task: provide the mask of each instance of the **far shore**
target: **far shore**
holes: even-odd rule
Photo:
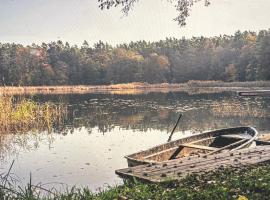
[[[243,82],[232,82],[210,81],[190,81],[186,83],[169,84],[169,83],[152,84],[146,83],[126,83],[122,84],[100,85],[76,85],[54,86],[4,86],[0,87],[0,95],[21,95],[44,94],[76,94],[99,93],[122,94],[138,94],[154,92],[165,92],[163,93],[181,91],[191,93],[213,93],[225,91],[239,91],[262,90],[270,90],[270,81]]]

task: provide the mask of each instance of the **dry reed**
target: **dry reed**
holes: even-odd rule
[[[36,129],[45,128],[50,132],[54,124],[58,124],[62,123],[66,114],[66,107],[63,105],[56,105],[52,103],[48,102],[43,104],[35,102],[29,99],[21,98],[23,99],[17,100],[11,96],[0,96],[0,133],[23,132]]]
[[[0,87],[0,94],[10,95],[41,94],[71,94],[75,93],[79,94],[92,93],[117,93],[122,94],[137,93],[158,92],[181,91],[189,91],[195,89],[212,89],[219,90],[232,91],[237,90],[242,88],[249,89],[263,88],[270,89],[270,81],[241,82],[233,82],[211,81],[207,81],[191,80],[186,83],[160,83],[156,84],[142,83],[138,82],[118,84],[108,85],[78,85],[68,86],[70,85],[62,86],[24,86],[14,87],[10,86]]]

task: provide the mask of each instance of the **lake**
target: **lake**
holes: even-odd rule
[[[196,133],[208,130],[238,126],[255,126],[260,133],[270,131],[270,97],[239,97],[233,92],[229,92],[206,94],[191,94],[180,92],[173,93],[155,93],[132,95],[104,94],[64,95],[30,96],[34,101],[43,102],[49,101],[66,104],[68,111],[64,126],[56,127],[51,134],[44,131],[37,131],[24,134],[0,134],[0,174],[7,172],[13,160],[12,175],[18,179],[21,185],[28,182],[31,174],[33,183],[42,183],[46,187],[87,186],[93,190],[111,185],[121,184],[122,180],[115,175],[115,169],[128,167],[124,155],[166,142],[173,127],[180,113],[184,114],[172,139],[184,137]]]

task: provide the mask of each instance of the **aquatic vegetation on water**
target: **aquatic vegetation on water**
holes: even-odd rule
[[[74,187],[63,192],[58,191],[55,189],[45,189],[38,185],[32,185],[30,178],[30,181],[25,188],[15,186],[11,179],[6,175],[0,175],[0,199],[8,200],[6,199],[24,200],[28,199],[35,200],[43,199],[50,200],[67,200],[71,199],[78,200],[107,200],[122,199],[145,200],[143,199],[162,200],[180,199],[187,200],[200,200],[204,199],[211,200],[218,199],[222,200],[229,199],[241,200],[252,199],[267,199],[270,195],[270,163],[259,166],[255,166],[237,170],[233,169],[224,169],[214,172],[207,173],[202,175],[193,175],[187,177],[178,183],[164,185],[156,184],[146,184],[136,181],[127,181],[121,186],[110,187],[105,190],[101,190],[97,193],[94,193],[87,188],[78,188]]]
[[[36,129],[46,129],[50,131],[54,124],[60,124],[63,120],[67,112],[65,105],[57,105],[49,102],[45,103],[39,103],[35,102],[30,99],[23,98],[21,99],[16,99],[11,96],[0,96],[0,133],[20,132],[24,132]]]

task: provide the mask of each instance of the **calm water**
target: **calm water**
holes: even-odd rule
[[[236,126],[254,126],[260,131],[270,131],[270,97],[254,97],[246,98],[238,97],[234,93],[200,94],[191,95],[179,92],[166,94],[154,93],[139,95],[116,95],[100,94],[49,96],[37,96],[31,97],[36,101],[43,102],[47,101],[62,102],[68,106],[68,114],[65,127],[56,127],[53,133],[40,132],[24,134],[10,134],[0,135],[0,174],[6,172],[14,159],[15,161],[12,171],[24,185],[28,180],[31,172],[33,182],[38,183],[42,182],[48,186],[57,186],[63,183],[69,186],[88,186],[93,190],[108,185],[120,184],[121,180],[114,173],[115,169],[127,167],[127,163],[123,156],[165,142],[179,114],[184,113],[173,139],[208,130]]]

